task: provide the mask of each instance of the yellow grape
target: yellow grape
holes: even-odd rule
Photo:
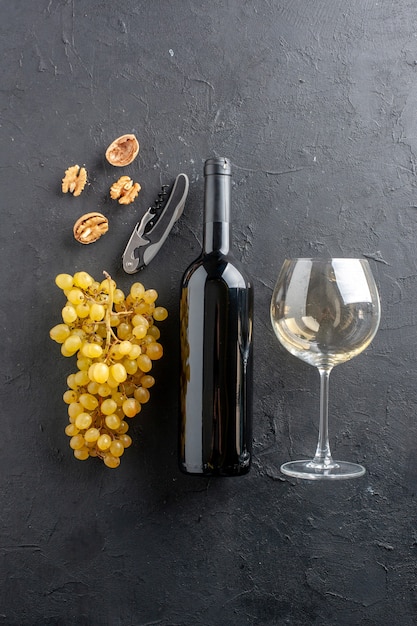
[[[79,370],[79,371],[75,373],[74,378],[75,381],[78,386],[85,386],[89,383],[90,379],[86,370]]]
[[[60,289],[65,290],[70,289],[73,285],[73,278],[72,276],[68,274],[62,273],[63,274],[58,274],[55,279],[56,284]]]
[[[78,386],[75,380],[75,374],[70,374],[67,378],[67,384],[69,388],[76,390],[78,389]]]
[[[82,289],[87,289],[91,286],[92,286],[94,282],[93,278],[85,271],[75,272],[73,279],[74,284]]]
[[[136,359],[124,359],[122,363],[126,370],[129,375],[132,375],[136,373],[138,369],[138,365]]]
[[[97,428],[93,427],[94,428],[89,428],[84,435],[84,438],[87,443],[91,443],[95,442],[99,439],[100,435],[100,431]]]
[[[95,303],[90,306],[90,310],[89,314],[90,318],[94,321],[100,321],[104,319],[105,315],[105,309],[103,305]]]
[[[84,437],[80,434],[76,434],[71,438],[70,443],[70,447],[74,450],[79,449],[83,447],[85,442]]]
[[[94,365],[93,380],[100,384],[101,385],[107,382],[110,372],[108,365],[105,363],[101,362],[99,363],[95,363]]]
[[[96,381],[91,381],[87,386],[87,390],[89,394],[93,395],[97,395],[99,386],[99,383],[95,382]]]
[[[110,350],[109,354],[109,358],[112,360],[120,360],[123,358],[123,354],[121,353],[119,349],[119,345],[113,345]]]
[[[84,356],[91,358],[98,358],[102,356],[103,350],[101,346],[95,343],[87,343],[82,346],[81,351]]]
[[[118,350],[119,353],[124,356],[129,354],[131,352],[133,345],[130,341],[126,340],[124,340],[117,346]]]
[[[91,295],[95,296],[99,293],[100,289],[100,283],[97,281],[93,280],[92,284],[89,286],[88,291]]]
[[[92,410],[96,409],[98,405],[98,401],[96,397],[92,395],[87,393],[84,393],[79,396],[79,401],[82,405],[84,407],[88,410]]]
[[[61,347],[61,352],[62,356],[66,357],[70,357],[74,355],[74,353],[70,351],[67,350],[64,344],[62,344]]]
[[[141,404],[147,403],[149,401],[150,397],[150,392],[144,387],[142,386],[137,388],[134,392],[134,396],[137,401]]]
[[[78,415],[84,411],[84,407],[78,402],[71,402],[68,406],[68,413],[69,417],[75,419]]]
[[[125,296],[124,292],[121,289],[117,288],[114,290],[113,297],[113,302],[116,304],[120,304],[124,302]]]
[[[109,383],[105,383],[100,385],[99,386],[97,392],[100,397],[106,397],[110,395],[111,395],[112,391],[111,387],[107,384]]]
[[[77,360],[77,366],[79,370],[88,370],[92,362],[91,359],[88,358],[81,355]]]
[[[115,440],[111,443],[110,448],[110,452],[113,456],[118,457],[122,456],[124,452],[124,447],[122,442],[117,440]]]
[[[133,283],[130,289],[130,294],[133,299],[138,299],[142,298],[145,292],[145,289],[142,283],[138,282],[134,283]]]
[[[84,460],[88,459],[90,455],[89,452],[88,448],[84,447],[83,448],[74,450],[74,456],[79,460]]]
[[[136,385],[131,381],[127,380],[124,384],[123,382],[123,391],[126,397],[130,397],[133,396],[134,391],[136,387]]]
[[[89,428],[91,426],[92,422],[92,417],[89,413],[83,412],[78,415],[75,420],[75,426],[80,430],[85,430]]]
[[[76,310],[73,305],[67,305],[63,307],[62,312],[62,318],[64,323],[67,324],[72,324],[78,318]]]
[[[157,299],[158,298],[158,294],[156,290],[154,289],[150,289],[146,290],[143,296],[143,299],[146,304],[150,304],[154,303]]]
[[[49,334],[50,334],[51,339],[52,339],[58,343],[62,344],[70,335],[70,330],[67,324],[58,324],[51,329]]]
[[[130,436],[126,434],[122,434],[119,436],[119,440],[122,444],[124,448],[128,448],[132,444],[132,440]]]
[[[76,305],[76,310],[77,314],[80,319],[83,319],[88,317],[90,312],[90,308],[88,304],[85,302],[80,302],[82,303]]]
[[[120,323],[120,319],[118,315],[113,314],[113,315],[110,316],[110,323],[111,327],[115,327],[119,325]]]
[[[67,293],[67,297],[69,302],[74,305],[78,305],[84,302],[85,298],[85,297],[83,293],[80,289],[74,288]]]
[[[75,336],[79,336],[84,342],[86,338],[86,333],[80,328],[75,327],[71,329],[71,334]]]
[[[140,346],[137,344],[131,344],[132,346],[131,350],[127,355],[130,360],[135,359],[141,354],[141,346]]]
[[[78,394],[74,391],[76,390],[67,390],[63,395],[63,401],[68,405],[77,401],[78,397]]]
[[[140,314],[135,314],[131,321],[133,327],[134,326],[144,326],[149,329],[149,322],[144,315]]]
[[[150,358],[147,354],[142,354],[137,358],[137,362],[139,367],[142,371],[143,372],[147,373],[148,372],[152,369],[152,362]]]
[[[77,335],[70,335],[65,341],[63,345],[68,353],[75,354],[80,348],[82,344],[82,342],[81,338]]]
[[[105,420],[106,426],[112,430],[118,430],[120,426],[121,422],[120,418],[115,414],[106,415],[106,416]]]
[[[146,326],[142,324],[133,327],[132,333],[133,335],[136,339],[141,339],[145,337],[147,333],[147,329],[148,330]]]
[[[122,420],[119,427],[117,432],[123,435],[124,434],[129,430],[129,426],[127,422],[123,420]]]
[[[157,342],[153,342],[148,344],[146,351],[147,357],[148,355],[151,360],[156,360],[160,359],[163,355],[163,349],[161,344]]]
[[[104,292],[102,293],[108,294],[109,292],[110,285],[108,284],[110,283],[113,291],[114,291],[116,287],[116,283],[115,281],[111,279],[110,281],[107,278],[100,283],[100,289]]]
[[[152,325],[148,330],[148,335],[152,337],[154,340],[158,340],[160,337],[160,331],[158,327],[154,325]]]
[[[107,434],[101,434],[97,441],[97,446],[100,450],[104,451],[109,449],[112,441],[111,437]]]
[[[117,363],[110,366],[110,374],[113,378],[113,379],[119,383],[123,382],[125,381],[127,377],[127,373],[125,367],[121,363]]]
[[[65,429],[65,434],[71,437],[72,437],[79,433],[79,429],[77,428],[75,424],[71,423],[67,425]]]
[[[120,458],[114,456],[110,454],[106,454],[103,460],[105,465],[110,468],[117,468],[120,464]]]
[[[118,325],[117,330],[117,334],[118,338],[122,340],[127,339],[131,336],[132,330],[132,326],[126,322],[122,322]]]
[[[141,410],[141,406],[138,401],[134,398],[127,398],[123,403],[122,408],[124,413],[127,417],[131,418],[138,414]]]
[[[111,398],[107,398],[107,399],[103,401],[100,408],[102,413],[105,415],[110,415],[114,413],[114,412],[117,408],[117,404],[115,400]]]
[[[153,315],[155,321],[163,321],[168,317],[168,313],[167,309],[161,306],[154,308]]]
[[[148,313],[148,304],[146,303],[142,300],[136,305],[134,310],[136,314],[144,314]]]
[[[148,388],[151,388],[155,383],[155,378],[152,376],[148,374],[142,376],[141,381],[140,380],[142,387]]]

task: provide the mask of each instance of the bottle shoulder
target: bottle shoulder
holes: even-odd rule
[[[183,281],[183,286],[191,281],[196,282],[207,282],[213,280],[224,282],[231,287],[237,287],[249,289],[252,287],[252,282],[243,265],[230,254],[224,254],[216,251],[209,253],[202,253],[187,269],[184,274]]]

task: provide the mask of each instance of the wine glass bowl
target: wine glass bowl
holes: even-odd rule
[[[380,302],[377,288],[368,261],[364,259],[342,258],[297,258],[284,261],[273,292],[270,309],[271,322],[277,338],[284,348],[296,357],[317,368],[320,374],[320,418],[319,439],[315,457],[310,460],[294,461],[281,465],[281,471],[287,475],[312,479],[337,479],[358,477],[365,473],[363,466],[343,461],[333,461],[328,440],[328,386],[330,372],[334,366],[352,359],[368,347],[377,332],[380,320]]]

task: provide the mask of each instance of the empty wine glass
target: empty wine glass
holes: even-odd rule
[[[358,355],[369,345],[376,333],[380,322],[380,303],[377,288],[368,262],[362,259],[346,258],[298,258],[284,261],[273,292],[270,310],[272,326],[279,341],[290,353],[318,369],[320,376],[320,418],[318,442],[315,457],[311,460],[291,461],[283,464],[280,469],[284,474],[304,479],[344,479],[362,476],[366,469],[361,465],[345,461],[334,461],[330,450],[328,432],[328,406],[329,376],[333,367]]]

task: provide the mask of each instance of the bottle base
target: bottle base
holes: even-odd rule
[[[237,477],[242,476],[248,474],[250,470],[250,466],[240,467],[234,467],[236,466],[221,468],[212,468],[192,469],[188,468],[184,465],[180,463],[179,468],[182,473],[190,476],[203,477]]]

